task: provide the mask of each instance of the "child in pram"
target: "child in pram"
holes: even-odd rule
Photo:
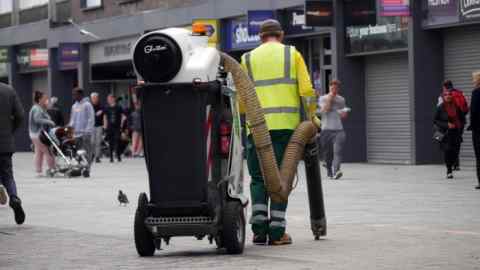
[[[78,149],[76,140],[73,136],[73,128],[69,127],[57,127],[47,130],[42,130],[40,137],[40,141],[49,148],[50,151],[55,158],[56,165],[54,169],[47,170],[47,176],[52,177],[59,173],[63,174],[67,177],[75,177],[79,176],[90,177],[90,171],[86,151],[82,149]]]

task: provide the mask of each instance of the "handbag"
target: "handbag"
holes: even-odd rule
[[[446,133],[444,133],[438,130],[436,130],[433,135],[433,140],[434,140],[439,143],[443,142],[444,138],[445,140]]]

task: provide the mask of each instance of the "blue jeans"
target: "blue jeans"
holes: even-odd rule
[[[10,197],[17,197],[17,190],[15,181],[13,176],[12,161],[12,153],[0,153],[0,182],[6,189],[9,196]]]

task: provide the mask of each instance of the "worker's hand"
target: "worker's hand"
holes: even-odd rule
[[[313,116],[312,119],[312,121],[319,130],[321,127],[321,121],[317,116]]]
[[[144,85],[145,83],[146,82],[142,80],[138,80],[137,83],[137,85]]]
[[[341,111],[340,116],[342,119],[346,119],[348,117],[348,113],[346,112],[342,112]]]
[[[449,122],[448,124],[448,128],[450,129],[454,129],[455,127],[455,125],[454,124]]]

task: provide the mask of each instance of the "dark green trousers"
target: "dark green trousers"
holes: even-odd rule
[[[285,214],[286,216],[287,203],[276,203],[270,202],[264,182],[252,136],[249,134],[247,144],[247,162],[250,175],[252,180],[250,186],[252,209],[252,215],[250,222],[252,225],[252,231],[257,235],[269,235],[271,240],[279,240],[285,232],[286,226]],[[275,154],[278,165],[280,166],[287,145],[293,133],[293,130],[272,130],[270,133]]]

